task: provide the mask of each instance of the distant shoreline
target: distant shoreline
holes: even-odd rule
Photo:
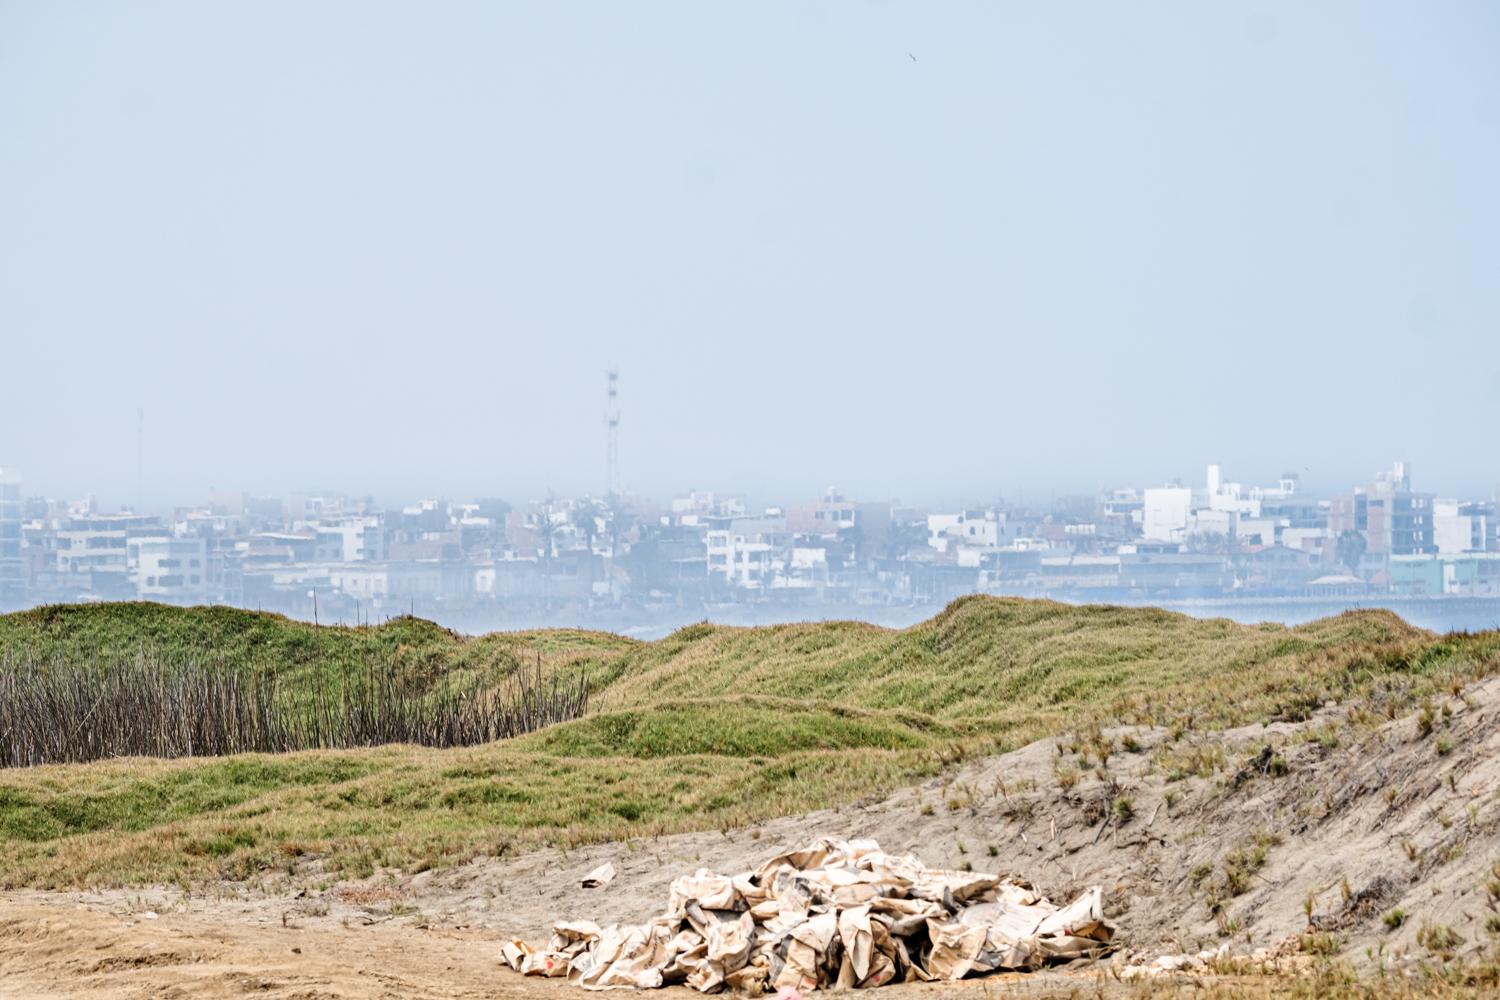
[[[654,640],[691,624],[706,621],[721,625],[743,627],[830,621],[858,621],[888,628],[906,628],[939,614],[947,604],[926,602],[885,605],[834,602],[823,604],[732,603],[664,608],[559,609],[550,613],[529,609],[486,609],[420,604],[413,609],[416,615],[468,635],[552,628],[571,628],[605,631],[637,639]],[[1500,630],[1500,595],[1363,595],[1355,598],[1307,595],[1217,596],[1158,598],[1112,594],[1087,595],[1073,594],[994,594],[990,596],[1051,600],[1070,605],[1110,605],[1135,608],[1153,607],[1198,618],[1225,617],[1245,625],[1271,622],[1292,626],[1354,610],[1389,610],[1417,627],[1436,632]],[[323,624],[353,624],[340,619],[324,617]]]
[[[1438,632],[1500,629],[1500,596],[1439,595],[1435,596],[1368,595],[1353,599],[1312,596],[1206,597],[1160,599],[1117,597],[1083,598],[1076,595],[997,595],[992,596],[1024,596],[1075,605],[1102,604],[1129,607],[1155,607],[1200,618],[1225,617],[1246,624],[1269,622],[1293,625],[1354,610],[1388,609],[1413,625]],[[944,603],[921,603],[891,606],[835,604],[794,607],[751,604],[724,605],[693,610],[681,609],[656,619],[611,612],[575,616],[561,615],[545,620],[522,615],[515,618],[459,615],[446,622],[439,613],[435,621],[478,635],[488,631],[554,627],[574,627],[604,630],[643,639],[660,638],[679,628],[700,621],[733,626],[753,626],[818,621],[853,620],[891,628],[906,628],[940,613]]]

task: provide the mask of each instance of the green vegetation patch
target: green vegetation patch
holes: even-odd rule
[[[150,829],[176,820],[227,810],[276,788],[336,785],[371,772],[376,762],[343,755],[321,754],[255,755],[187,762],[122,761],[91,767],[87,781],[76,781],[77,768],[40,768],[0,773],[0,778],[14,774],[32,779],[19,786],[0,781],[0,844],[10,841],[43,841],[103,830],[132,832]]]
[[[283,772],[258,772],[242,782],[227,761],[124,762],[0,771],[0,888],[143,884],[254,876],[313,855],[332,870],[367,874],[371,865],[425,868],[547,844],[559,846],[704,829],[724,829],[823,806],[844,797],[851,786],[871,793],[940,770],[944,758],[927,750],[808,751],[755,759],[716,754],[675,755],[651,759],[614,756],[566,757],[526,752],[503,743],[460,750],[391,747],[335,756],[316,752],[284,755],[294,766]],[[132,779],[132,766],[159,773]]]
[[[473,639],[418,618],[402,617],[369,626],[312,625],[279,615],[218,606],[181,608],[142,601],[83,605],[52,605],[0,617],[0,661],[53,668],[106,669],[114,662],[140,660],[170,665],[189,664],[250,671],[271,671],[293,690],[299,685],[309,694],[317,688],[373,672],[396,671],[430,681],[498,680],[541,662],[550,670],[605,676],[603,664],[640,644],[608,633],[573,630],[496,634]]]
[[[798,751],[873,748],[889,750],[917,749],[928,745],[934,737],[953,737],[953,728],[913,713],[881,713],[762,697],[668,702],[649,709],[600,713],[574,722],[553,726],[513,741],[518,748],[571,757],[622,757],[651,758],[677,755],[708,754],[744,757],[775,757]]]
[[[1500,632],[1435,637],[1385,612],[1353,612],[1295,628],[1200,620],[1156,610],[977,597],[962,599],[928,622],[900,631],[847,622],[744,628],[696,625],[649,644],[593,632],[562,630],[464,637],[409,618],[367,628],[314,627],[275,616],[222,609],[168,609],[146,604],[43,609],[0,618],[0,660],[41,669],[95,669],[110,657],[138,656],[270,670],[313,691],[323,678],[397,666],[442,683],[512,677],[519,670],[590,683],[589,715],[498,743],[447,751],[406,746],[168,761],[140,759],[0,770],[0,887],[154,883],[219,877],[242,878],[316,857],[325,869],[365,875],[376,866],[429,867],[546,844],[563,846],[692,830],[725,829],[846,802],[921,780],[962,759],[1043,736],[1121,722],[1190,730],[1306,716],[1328,700],[1363,699],[1386,715],[1500,665]]]

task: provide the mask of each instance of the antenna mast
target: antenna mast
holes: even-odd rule
[[[620,413],[618,397],[618,370],[612,368],[607,371],[607,392],[605,418],[607,430],[607,448],[606,453],[607,475],[607,493],[612,496],[620,493],[619,472],[619,435]]]

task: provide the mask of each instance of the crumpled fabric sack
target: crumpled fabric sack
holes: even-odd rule
[[[950,980],[1003,969],[1032,970],[1048,962],[1097,955],[1106,949],[1115,929],[1104,917],[1102,889],[1092,886],[1064,907],[1057,907],[1022,880],[990,874],[929,869],[911,855],[886,855],[875,841],[825,838],[772,858],[751,872],[728,877],[701,870],[671,882],[667,911],[644,925],[602,927],[588,920],[557,923],[545,949],[514,940],[501,945],[501,959],[509,968],[528,975],[566,977],[588,989],[653,988],[680,982],[705,993],[726,990],[751,994],[831,988],[871,988],[895,982]]]

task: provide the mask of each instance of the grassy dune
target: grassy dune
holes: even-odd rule
[[[697,625],[650,644],[576,630],[517,633],[468,639],[410,618],[362,629],[311,626],[251,612],[130,605],[46,609],[0,618],[0,658],[61,668],[154,650],[167,659],[274,668],[313,684],[321,674],[386,661],[418,666],[436,679],[450,672],[497,679],[540,658],[545,672],[589,676],[594,694],[589,716],[500,743],[448,751],[408,747],[164,761],[137,759],[0,771],[0,885],[53,886],[195,880],[317,864],[357,874],[379,864],[421,869],[541,843],[563,844],[737,825],[866,796],[937,772],[954,761],[1053,733],[1121,720],[1194,728],[1303,717],[1326,700],[1364,699],[1385,706],[1406,705],[1454,677],[1500,667],[1500,633],[1435,637],[1383,612],[1352,613],[1294,628],[1202,621],[1162,611],[967,597],[928,622],[898,632],[850,622],[740,629]]]
[[[501,633],[470,639],[425,620],[403,617],[365,627],[317,626],[276,615],[225,607],[182,608],[144,602],[122,602],[108,604],[47,606],[0,617],[0,662],[77,665],[141,658],[168,663],[195,663],[230,669],[270,670],[290,684],[336,680],[342,673],[361,674],[373,665],[429,676],[492,677],[507,674],[540,654],[557,669],[592,659],[617,656],[638,644],[608,633],[567,630]]]
[[[960,599],[931,620],[898,632],[850,622],[743,628],[697,625],[620,655],[602,695],[610,706],[649,707],[669,691],[672,697],[708,698],[731,692],[820,701],[872,709],[903,709],[992,728],[1022,727],[1117,703],[1173,703],[1221,721],[1244,720],[1248,713],[1284,713],[1347,666],[1356,673],[1366,659],[1375,670],[1381,657],[1403,658],[1416,649],[1435,645],[1435,637],[1382,610],[1349,614],[1290,629],[1278,625],[1242,626],[1226,619],[1202,620],[1157,609],[1065,605],[1048,601],[975,597]],[[1296,681],[1308,660],[1321,660],[1314,690],[1300,691]],[[1255,697],[1272,680],[1277,698]]]

